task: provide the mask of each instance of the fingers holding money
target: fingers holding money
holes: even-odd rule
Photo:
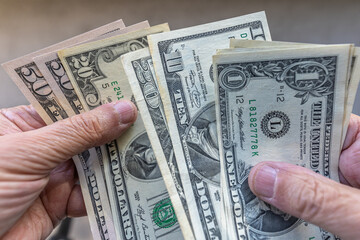
[[[16,109],[5,112],[6,117],[13,116],[16,123],[13,127],[14,131],[0,138],[0,158],[1,164],[0,175],[1,189],[3,201],[0,202],[0,208],[6,210],[3,214],[4,219],[10,219],[1,225],[0,235],[4,234],[11,226],[18,222],[9,234],[16,234],[17,230],[27,226],[27,222],[18,219],[30,219],[40,214],[51,220],[52,225],[44,227],[47,231],[65,216],[79,216],[84,214],[84,203],[80,189],[76,184],[77,178],[73,162],[67,159],[93,146],[100,145],[120,136],[136,119],[137,111],[134,105],[126,100],[115,103],[104,105],[92,111],[35,130],[24,132],[17,132],[23,130],[29,130],[36,125],[27,124],[32,112],[17,113]],[[49,222],[44,220],[44,224]],[[46,232],[45,236],[50,233]]]
[[[39,174],[47,174],[60,163],[85,150],[94,146],[98,146],[119,137],[136,119],[137,113],[135,106],[130,101],[121,101],[115,103],[104,105],[84,114],[73,117],[33,131],[21,133],[22,143],[18,143],[18,134],[14,134],[3,136],[1,147],[2,158],[13,159],[12,154],[19,153],[16,160],[7,163],[6,169],[9,171],[19,169],[19,165],[23,165],[23,171]]]
[[[22,132],[28,131],[40,128],[47,125],[45,123],[38,114],[31,104],[27,106],[19,106],[11,108],[5,109],[0,109],[0,136],[13,133]]]
[[[264,201],[269,203],[283,211],[319,226],[345,239],[355,239],[360,235],[360,230],[353,231],[358,228],[360,216],[360,210],[353,204],[360,201],[360,191],[345,185],[340,184],[304,168],[290,164],[274,162],[264,162],[255,166],[251,171],[249,177],[249,185],[254,194]],[[341,224],[338,223],[341,218]]]
[[[349,125],[346,137],[344,143],[343,150],[340,156],[339,167],[340,171],[340,175],[343,183],[359,188],[360,186],[360,178],[359,174],[360,170],[360,141],[356,141],[360,138],[360,117],[353,114],[350,119]]]
[[[86,211],[83,196],[81,190],[80,185],[77,185],[78,179],[75,167],[73,162],[71,159],[65,162],[64,162],[59,165],[52,171],[51,170],[49,181],[44,190],[40,195],[42,203],[46,209],[49,216],[54,226],[56,226],[65,216],[72,217],[78,217],[86,215]]]

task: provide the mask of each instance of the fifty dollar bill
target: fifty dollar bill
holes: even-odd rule
[[[95,37],[124,28],[125,26],[122,19],[114,22],[56,44],[49,47],[27,55],[3,64],[3,66],[12,79],[45,122],[48,124],[67,118],[69,115],[55,95],[36,65],[33,58],[39,55],[48,53],[77,43],[86,41]],[[104,178],[99,160],[101,154],[98,150],[92,149],[73,157],[78,171],[81,186],[89,219],[91,230],[95,239],[115,239],[115,234]]]

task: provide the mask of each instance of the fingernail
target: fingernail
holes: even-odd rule
[[[267,165],[263,165],[257,171],[254,180],[254,189],[256,193],[257,194],[263,197],[268,198],[272,198],[272,197],[274,193],[275,181],[276,181],[277,171],[273,168]]]
[[[128,124],[134,122],[135,115],[135,111],[136,111],[133,104],[131,102],[127,101],[119,101],[114,104],[114,106],[115,110],[119,113],[120,117],[120,123],[123,124]]]

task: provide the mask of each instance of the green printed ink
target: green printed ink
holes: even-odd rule
[[[158,227],[163,228],[168,228],[174,225],[177,221],[177,219],[171,202],[169,198],[167,198],[162,200],[157,203],[156,204],[153,210],[153,220]]]

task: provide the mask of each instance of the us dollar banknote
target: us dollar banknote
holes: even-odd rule
[[[85,112],[85,111],[67,75],[57,54],[57,49],[55,51],[32,58],[49,85],[57,99],[59,100],[66,110],[67,113],[72,116],[72,115],[79,114]],[[112,31],[95,37],[88,41],[93,41],[98,40],[102,38],[106,38],[117,35],[123,34],[145,28],[150,27],[147,21],[144,21],[130,26],[119,29],[115,29]],[[72,46],[68,45],[67,48]]]
[[[346,88],[346,96],[344,109],[343,128],[342,138],[341,142],[343,143],[346,136],[348,126],[356,94],[360,79],[360,72],[359,68],[360,66],[359,55],[360,49],[351,45],[349,57],[351,63],[349,64],[348,69],[348,74]],[[299,43],[285,42],[273,41],[269,42],[252,40],[246,40],[230,39],[230,49],[225,49],[220,51],[225,51],[228,53],[234,53],[233,48],[238,48],[242,49],[246,48],[259,49],[271,49],[280,48],[278,49],[287,48],[295,48],[317,46],[325,46],[318,44],[309,44]]]
[[[69,116],[62,104],[55,95],[33,60],[34,57],[71,45],[120,29],[126,27],[121,19],[112,23],[85,33],[38,51],[3,64],[5,70],[22,92],[27,99],[34,107],[44,121],[48,124],[67,118]],[[82,191],[89,219],[91,230],[95,239],[115,239],[115,232],[112,220],[112,216],[106,189],[105,181],[99,160],[101,160],[101,154],[98,149],[93,149],[73,157],[78,173]]]
[[[58,58],[57,51],[54,51],[49,53],[35,57],[33,59],[47,83],[50,87],[53,93],[64,108],[67,115],[71,116],[85,112],[84,108],[79,100],[71,83],[66,74],[65,70],[62,65],[60,59]],[[116,28],[100,35],[92,35],[93,39],[88,39],[84,42],[88,42],[123,34],[145,28],[150,26],[147,21],[144,21],[127,27],[121,28]],[[102,177],[104,182],[106,183],[105,178],[105,174],[104,170],[103,159],[107,157],[106,150],[103,145],[95,148],[97,153],[94,157],[98,156],[98,163],[100,164],[102,175],[97,177]],[[106,189],[99,191],[104,194]],[[73,46],[73,44],[65,47],[67,48]],[[85,199],[85,201],[89,201],[92,199]],[[109,204],[105,205],[109,207]],[[81,42],[79,40],[78,44]]]
[[[184,192],[184,186],[181,180],[179,171],[167,125],[164,109],[157,84],[151,56],[148,47],[122,56],[122,63],[137,104],[140,113],[143,119],[145,119],[144,124],[162,175],[172,202],[185,239],[194,239],[190,218],[188,206]]]
[[[109,194],[115,222],[115,228],[120,239],[182,239],[182,234],[157,162],[143,123],[140,116],[134,125],[118,139],[107,144],[108,161],[105,165]],[[103,104],[123,99],[133,99],[133,95],[122,66],[120,57],[127,53],[147,46],[147,35],[162,32],[169,30],[168,25],[164,24],[142,30],[79,46],[59,52],[59,56],[78,96],[86,111]]]
[[[221,212],[220,163],[218,150],[215,109],[214,77],[212,63],[212,56],[218,48],[227,48],[229,44],[229,38],[235,38],[271,40],[266,18],[264,12],[260,12],[222,21],[149,36],[149,45],[159,86],[159,92],[162,99],[169,130],[179,171],[190,213],[191,222],[196,239],[221,239],[220,216]]]
[[[63,118],[61,117],[68,115],[59,107],[60,103],[49,86],[33,60],[34,57],[61,49],[65,47],[79,43],[100,35],[119,29],[126,27],[121,19],[115,22],[82,34],[64,41],[51,46],[2,64],[2,66],[27,99],[34,107],[39,114],[48,125]]]
[[[227,238],[232,239],[337,239],[335,236],[315,226],[289,215],[258,199],[250,190],[247,179],[252,166],[264,160],[288,162],[305,167],[325,176],[338,181],[338,166],[344,109],[350,45],[341,46],[320,46],[296,49],[246,51],[235,54],[214,55],[216,106],[220,159],[224,173],[223,184],[224,202],[227,219]]]
[[[50,87],[55,97],[56,97],[63,107],[68,116],[71,116],[85,112],[85,111],[69,79],[68,78],[59,58],[58,59],[57,51],[53,51],[33,58],[33,59],[47,83]],[[94,35],[92,39],[87,39],[86,42],[93,41],[127,33],[133,31],[149,27],[148,21],[144,21],[124,28],[117,28],[99,35]],[[97,161],[101,168],[102,175],[98,176],[102,178],[102,181],[106,183],[103,159],[107,157],[105,146],[95,147],[97,153],[94,157],[98,157]],[[105,196],[106,187],[99,191]],[[109,204],[108,202],[105,207],[110,211]],[[92,200],[90,198],[86,198],[84,202]],[[74,44],[66,46],[67,48],[73,46]],[[111,232],[115,232],[114,228]]]

